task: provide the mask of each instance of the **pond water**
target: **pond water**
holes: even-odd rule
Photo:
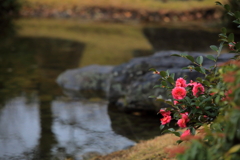
[[[142,113],[124,113],[109,107],[107,102],[103,100],[86,101],[69,99],[62,94],[61,88],[57,85],[55,81],[58,75],[66,69],[77,68],[84,44],[78,42],[60,39],[18,36],[17,37],[6,40],[0,44],[0,129],[0,159],[12,160],[39,159],[43,160],[54,159],[74,159],[78,160],[98,154],[106,154],[118,150],[130,147],[140,140],[152,138],[160,134],[158,127],[159,123],[159,118],[156,114],[150,115]]]

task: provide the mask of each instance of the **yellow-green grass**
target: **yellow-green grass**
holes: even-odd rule
[[[144,36],[142,32],[142,28],[140,25],[128,24],[99,23],[95,22],[87,22],[89,23],[78,22],[77,20],[49,19],[21,19],[15,22],[19,26],[18,35],[21,36],[25,36],[35,38],[43,37],[50,38],[56,38],[79,42],[84,43],[85,46],[79,62],[79,67],[80,67],[92,64],[111,65],[115,65],[123,63],[133,58],[133,51],[137,49],[140,50],[151,50],[151,46],[147,40]]]
[[[55,0],[40,0],[42,1],[36,0],[21,0],[26,4],[27,4],[32,7],[37,7],[39,3],[40,4],[44,4],[47,6],[55,8],[71,8],[74,6],[80,7],[95,6],[107,7],[112,6],[110,7],[127,8],[135,9],[154,10],[169,10],[176,11],[191,10],[197,8],[215,7],[215,1],[217,0],[204,0],[200,1],[196,0],[189,0],[185,1],[177,0],[167,0],[167,2],[163,2],[163,0],[67,0],[63,1]],[[221,2],[225,2],[228,0],[218,0]]]
[[[164,134],[166,135],[159,136],[153,139],[145,141],[143,141],[139,143],[135,146],[129,149],[120,151],[114,152],[105,156],[98,156],[91,159],[92,160],[173,160],[176,158],[171,158],[169,157],[167,152],[166,151],[167,148],[171,148],[176,145],[176,140],[180,139],[179,138],[172,134]],[[185,145],[183,142],[181,145]]]

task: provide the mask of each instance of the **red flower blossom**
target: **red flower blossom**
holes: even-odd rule
[[[198,83],[191,80],[190,83],[187,84],[187,86],[193,86]]]
[[[196,83],[193,87],[192,91],[194,96],[198,97],[199,95],[204,93],[205,90],[202,84],[198,83]]]
[[[179,103],[179,102],[175,100],[174,101],[174,105],[180,104]]]
[[[185,124],[191,120],[188,118],[188,112],[184,112],[186,113],[180,113],[182,117],[182,118],[178,120],[177,124],[180,126],[178,127],[185,128],[188,126]]]
[[[176,83],[175,87],[185,87],[183,88],[187,87],[186,80],[182,78],[178,78],[176,81]]]
[[[161,124],[164,125],[170,122],[171,120],[171,116],[166,116],[161,119],[159,120],[161,120]]]
[[[184,131],[180,137],[181,140],[186,140],[188,136],[191,136],[190,129],[189,129],[185,131]]]
[[[170,116],[171,112],[169,111],[163,110],[165,109],[160,109],[159,113],[161,113],[164,117],[169,116]]]
[[[179,126],[179,127],[184,128],[188,127],[186,126],[186,122],[185,119],[179,119],[177,123]]]
[[[179,99],[183,99],[186,95],[187,92],[185,88],[181,87],[176,87],[172,90],[172,94],[173,98],[179,100]]]

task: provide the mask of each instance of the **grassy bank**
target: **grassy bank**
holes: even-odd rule
[[[50,7],[59,8],[72,8],[73,6],[78,7],[86,7],[93,6],[108,7],[127,8],[143,10],[164,10],[181,11],[193,9],[198,8],[214,7],[215,5],[215,1],[217,0],[201,0],[203,1],[193,0],[184,1],[178,0],[165,0],[168,2],[164,2],[164,0],[114,0],[70,0],[66,1],[50,0],[40,0],[42,1],[36,0],[22,0],[24,4],[33,7],[40,5],[38,4],[43,4]],[[218,0],[221,2],[225,2],[227,0]]]
[[[47,19],[21,19],[15,22],[19,26],[18,35],[20,36],[36,38],[43,37],[52,38],[56,38],[79,42],[84,44],[84,48],[81,54],[81,58],[79,61],[79,67],[85,66],[90,64],[115,65],[123,63],[133,58],[133,50],[151,50],[151,46],[147,40],[144,36],[142,32],[142,28],[140,25],[122,24],[116,24],[96,23],[92,22],[88,23],[77,22],[76,20],[69,20]]]
[[[125,150],[117,151],[105,156],[98,156],[91,159],[92,160],[174,160],[174,158],[170,158],[166,152],[166,148],[170,148],[176,145],[176,141],[178,138],[174,135],[170,134],[166,134],[166,135],[156,137],[156,138],[147,141],[143,141],[139,143],[135,146],[129,149]]]

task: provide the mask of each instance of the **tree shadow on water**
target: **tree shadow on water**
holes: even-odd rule
[[[75,68],[79,66],[80,59],[85,45],[81,43],[73,41],[61,39],[42,38],[30,37],[16,37],[3,41],[0,45],[0,76],[1,74],[0,83],[0,94],[5,96],[0,98],[0,102],[8,97],[12,97],[22,92],[28,92],[34,90],[44,94],[57,95],[61,92],[59,88],[55,82],[56,77],[62,72],[67,69],[71,68]]]
[[[37,94],[39,101],[39,106],[41,135],[39,141],[37,154],[35,156],[36,159],[49,159],[51,156],[51,150],[53,145],[57,143],[54,135],[52,131],[53,116],[51,109],[51,102],[55,96],[61,95],[62,90],[58,86],[55,81],[58,75],[66,69],[75,68],[79,66],[80,59],[85,46],[84,44],[79,42],[61,39],[28,37],[14,37],[16,38],[7,39],[0,43],[0,106],[3,107],[7,100],[19,96],[24,92],[27,98],[28,95]]]

